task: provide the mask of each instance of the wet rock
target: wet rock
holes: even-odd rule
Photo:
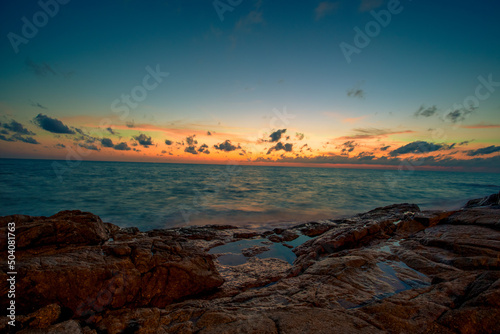
[[[256,255],[270,250],[270,248],[266,246],[257,246],[258,245],[248,248],[242,250],[242,254],[246,257],[252,257]]]

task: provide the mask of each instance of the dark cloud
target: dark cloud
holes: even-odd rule
[[[121,143],[114,145],[114,149],[117,150],[131,150],[131,149],[126,142],[121,142]]]
[[[268,140],[271,142],[276,142],[280,140],[282,136],[282,134],[286,132],[286,129],[278,129],[278,130],[270,134],[272,135],[268,136],[272,139]]]
[[[132,121],[128,122],[126,122],[126,126],[129,128],[134,128],[135,126],[134,122]]]
[[[0,140],[13,142],[14,140],[10,138],[5,137],[4,135],[0,135]]]
[[[470,150],[465,153],[469,156],[472,156],[485,155],[493,153],[498,152],[500,151],[500,146],[497,146],[494,145],[490,146],[474,150]]]
[[[297,140],[299,140],[299,141],[304,139],[305,135],[303,133],[299,133],[297,132],[295,136],[296,136]]]
[[[380,148],[381,151],[385,151],[392,146],[388,145],[386,146],[384,146]]]
[[[37,140],[32,137],[24,137],[18,133],[16,133],[9,138],[8,138],[2,135],[0,135],[0,140],[2,140],[12,142],[18,142],[16,141],[32,144],[40,144]]]
[[[414,114],[415,117],[421,117],[419,116],[426,117],[430,117],[436,114],[437,110],[437,108],[435,105],[430,107],[427,107],[423,105],[419,107],[419,108]]]
[[[448,113],[445,117],[445,120],[447,120],[453,123],[455,123],[463,121],[475,110],[473,109],[467,109],[463,108],[461,109],[457,109]]]
[[[40,127],[45,130],[53,133],[66,134],[75,134],[75,131],[74,131],[67,126],[63,124],[60,120],[53,118],[50,117],[43,114],[38,114],[33,120],[34,124],[38,125]]]
[[[471,141],[464,141],[457,144],[459,146],[466,146],[474,140],[469,140]]]
[[[199,154],[198,153],[195,146],[187,146],[184,150],[184,152],[190,153],[195,155]]]
[[[283,144],[280,142],[279,141],[276,145],[270,148],[269,149],[267,153],[268,154],[269,154],[273,151],[278,151],[283,150],[286,152],[292,152],[293,146],[293,144],[289,143]]]
[[[193,146],[197,144],[198,144],[197,140],[196,140],[193,138],[197,135],[194,134],[193,135],[186,137],[186,142],[188,146]]]
[[[26,59],[25,64],[29,70],[30,70],[35,74],[38,76],[44,77],[48,74],[57,75],[57,73],[51,66],[46,63],[37,64],[30,59]]]
[[[350,97],[363,99],[365,94],[363,90],[359,88],[352,88],[347,92],[347,96]]]
[[[341,154],[344,155],[348,155],[348,153],[352,152],[358,144],[353,141],[348,141],[340,145],[341,150]]]
[[[208,149],[208,145],[204,144],[202,144],[198,150],[198,152],[200,152],[206,154],[210,154],[210,151]]]
[[[115,135],[116,134],[112,128],[110,127],[106,128],[106,129],[110,134]]]
[[[29,135],[34,135],[36,134],[28,130],[20,123],[12,119],[10,123],[3,123],[2,126],[6,129],[12,132],[20,134]]]
[[[152,139],[153,138],[149,136],[149,137],[144,134],[139,134],[141,135],[131,137],[136,140],[140,145],[145,147],[146,148],[147,148],[152,145],[153,145]]]
[[[37,103],[31,102],[31,106],[47,110],[49,108],[47,108],[39,103]]]
[[[105,147],[112,147],[114,146],[112,140],[108,138],[102,138],[101,141],[102,146]]]
[[[416,141],[400,147],[390,152],[390,156],[394,157],[403,154],[412,153],[416,154],[420,154],[437,151],[439,150],[453,148],[454,144],[451,146],[444,144],[436,144],[423,141]]]
[[[54,146],[57,148],[64,148],[67,146],[63,145],[65,144],[59,143]]]
[[[238,144],[238,146],[233,145],[230,140],[226,140],[226,141],[217,145],[214,145],[214,148],[218,150],[228,152],[236,150],[241,148]]]
[[[408,133],[412,133],[415,131],[409,130],[396,131],[388,129],[366,128],[357,128],[353,129],[356,133],[355,135],[340,137],[336,139],[340,139],[348,140],[357,139],[370,139],[384,137],[391,135],[398,134]]]
[[[207,131],[207,135],[210,136],[213,134],[209,131]]]
[[[162,149],[161,154],[166,154],[168,152],[164,150],[163,151]]]
[[[82,143],[77,144],[81,147],[91,150],[98,151],[100,151],[100,148],[99,148],[95,145],[94,144]]]
[[[169,146],[173,144],[174,143],[170,140],[166,139],[165,142],[165,144]]]

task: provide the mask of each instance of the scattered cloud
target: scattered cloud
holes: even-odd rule
[[[174,143],[170,140],[166,139],[165,142],[165,144],[169,146],[173,144]]]
[[[339,3],[338,2],[332,3],[334,2],[323,1],[325,2],[320,2],[316,8],[315,9],[315,20],[319,20],[326,16],[331,14],[339,7]]]
[[[268,154],[269,154],[273,151],[278,151],[283,150],[286,152],[292,152],[293,146],[293,144],[289,143],[283,144],[280,142],[279,141],[276,145],[270,148],[269,149],[267,153]]]
[[[410,143],[400,147],[390,152],[390,156],[396,156],[409,153],[418,154],[422,154],[435,151],[452,148],[455,144],[450,145],[444,144],[439,144],[431,143],[423,141],[416,141],[411,143]]]
[[[411,130],[396,131],[388,129],[366,128],[357,128],[352,130],[357,133],[350,136],[343,136],[336,139],[342,140],[363,139],[371,139],[375,138],[386,137],[390,135],[410,133],[415,133]]]
[[[384,146],[380,148],[381,151],[385,151],[391,147],[390,145],[386,145],[388,146]]]
[[[67,126],[63,124],[60,120],[53,118],[50,117],[43,114],[38,114],[33,120],[35,124],[45,130],[53,133],[66,134],[75,134],[75,131],[74,131]]]
[[[133,136],[132,139],[136,140],[140,145],[145,147],[146,148],[147,148],[152,145],[154,145],[152,141],[152,137],[150,135],[148,138],[148,136],[144,134],[141,134],[137,136]]]
[[[430,117],[436,114],[437,110],[438,110],[436,106],[434,105],[430,107],[427,107],[423,105],[419,107],[419,108],[414,114],[415,117]]]
[[[479,129],[496,128],[500,128],[500,124],[487,124],[482,123],[478,124],[465,126],[462,126],[462,128],[475,129]]]
[[[490,146],[474,150],[470,150],[465,153],[469,156],[472,156],[485,155],[493,153],[498,152],[500,151],[500,146],[497,146],[494,145]]]
[[[272,138],[268,141],[272,142],[276,142],[280,140],[282,136],[282,134],[286,132],[286,129],[279,129],[269,135],[269,138]]]
[[[2,124],[3,128],[15,133],[27,135],[34,135],[36,134],[28,130],[20,123],[14,120],[11,120],[10,123],[4,123]]]
[[[33,72],[34,74],[38,76],[43,77],[47,76],[48,74],[57,75],[57,73],[51,66],[46,63],[44,63],[38,64],[29,59],[30,58],[26,59],[25,64],[29,70]]]
[[[241,148],[238,144],[238,146],[233,145],[230,140],[225,140],[224,142],[217,145],[214,145],[214,148],[221,151],[230,152]]]
[[[362,99],[364,98],[364,91],[360,88],[352,88],[347,92],[347,96],[350,97]]]
[[[59,149],[66,148],[66,146],[65,145],[61,143],[58,143],[54,146]]]
[[[9,138],[3,135],[0,135],[0,140],[11,142],[17,142],[15,141],[22,142],[23,142],[31,144],[40,144],[37,140],[32,137],[24,137],[18,133],[16,133]]]
[[[209,131],[207,131],[207,135],[210,136],[213,134]]]
[[[47,110],[48,108],[44,106],[39,103],[36,103],[31,101],[31,104],[29,104],[33,107],[35,107]]]
[[[121,143],[114,145],[114,149],[116,150],[120,150],[122,151],[126,150],[128,150],[126,151],[131,150],[131,149],[126,142],[121,142]]]
[[[102,138],[101,141],[102,146],[105,147],[114,147],[112,140],[108,138]]]
[[[110,127],[106,128],[106,129],[110,134],[115,135],[116,134],[112,128]]]
[[[204,144],[202,144],[198,150],[198,152],[200,152],[206,154],[210,154],[210,151],[208,149],[208,145]]]
[[[448,113],[445,117],[445,120],[447,120],[453,123],[455,123],[463,121],[475,110],[473,109],[467,109],[463,108],[461,109],[457,109]]]
[[[198,145],[198,141],[194,139],[196,135],[194,133],[193,135],[186,137],[186,141],[187,145],[192,146],[196,145],[197,143]]]
[[[348,142],[344,142],[341,146],[340,144],[341,151],[341,155],[347,155],[355,149],[358,144],[353,141],[346,141]]]
[[[342,119],[343,124],[344,123],[348,123],[352,124],[362,120],[367,117],[366,115],[364,116],[350,118],[346,118]]]
[[[195,155],[199,154],[198,153],[195,146],[187,146],[186,148],[185,146],[184,152],[190,153]]]
[[[304,133],[302,133],[296,132],[296,139],[300,141],[304,139],[305,136]]]
[[[77,144],[81,147],[91,150],[98,151],[100,151],[100,148],[99,148],[95,145],[94,144],[82,143]]]
[[[129,128],[133,128],[135,127],[135,123],[132,121],[128,121],[127,123],[126,121],[126,126]]]

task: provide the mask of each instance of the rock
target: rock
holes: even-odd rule
[[[256,232],[237,232],[233,234],[233,238],[238,239],[250,239],[260,235]]]
[[[283,241],[283,237],[273,234],[274,235],[269,235],[267,238],[271,241],[275,243],[281,243]]]
[[[53,303],[70,310],[73,316],[80,318],[91,317],[107,308],[151,306],[163,307],[179,299],[211,291],[223,284],[223,280],[216,269],[211,256],[185,242],[178,242],[171,239],[158,237],[154,238],[139,234],[132,240],[100,244],[106,237],[107,230],[97,216],[79,212],[65,211],[48,218],[34,218],[29,221],[19,223],[19,234],[24,246],[17,250],[17,276],[16,289],[23,292],[16,295],[16,310],[21,314],[26,314]],[[8,287],[5,273],[0,271],[0,290],[3,295],[7,294]],[[70,227],[84,234],[86,239],[71,232]],[[6,251],[3,251],[1,266],[5,268]],[[2,229],[6,224],[13,217],[3,217]],[[8,299],[1,299],[1,307],[7,307]],[[69,244],[64,240],[63,235],[75,244]],[[53,231],[54,235],[49,235],[47,231]]]
[[[256,255],[270,250],[270,248],[266,246],[259,246],[258,245],[248,248],[242,250],[242,254],[246,257],[252,257]]]
[[[1,234],[6,234],[7,223],[12,221],[16,222],[16,243],[17,249],[30,248],[53,245],[61,246],[68,245],[98,245],[109,239],[110,236],[108,230],[99,217],[90,213],[79,211],[62,211],[50,217],[31,217],[15,215],[0,218]],[[3,250],[6,249],[6,244],[4,244]]]
[[[482,198],[478,199],[469,200],[466,204],[464,208],[484,207],[485,206],[499,206],[500,204],[500,191],[499,193],[490,195]]]

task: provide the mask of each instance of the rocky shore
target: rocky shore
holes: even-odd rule
[[[463,208],[452,211],[422,211],[414,204],[396,204],[344,219],[315,222],[261,232],[225,225],[179,228],[141,232],[136,228],[123,228],[104,222],[96,215],[79,211],[62,211],[50,217],[8,216],[0,218],[1,257],[0,286],[2,317],[0,321],[0,332],[37,333],[300,333],[500,333],[500,193],[471,201]],[[9,305],[8,258],[7,234],[8,224],[15,222],[16,248],[15,327],[9,325],[10,318],[4,316]]]

